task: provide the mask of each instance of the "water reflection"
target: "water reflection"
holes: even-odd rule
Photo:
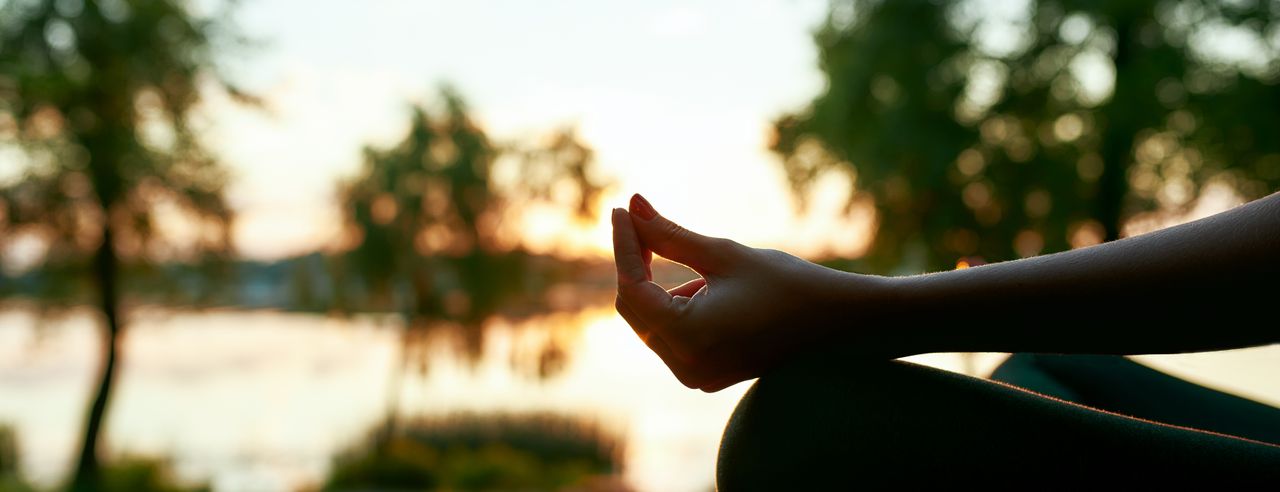
[[[382,417],[402,329],[393,317],[358,316],[343,320],[310,315],[260,311],[171,312],[140,311],[123,349],[129,353],[107,429],[110,452],[169,455],[184,479],[209,479],[216,490],[284,490],[317,484],[327,474],[332,455],[362,438]],[[432,331],[420,345],[422,370],[406,372],[398,410],[405,415],[449,415],[460,411],[551,412],[594,420],[626,441],[625,480],[641,490],[700,490],[710,485],[715,449],[724,421],[745,386],[709,396],[683,388],[607,307],[514,320],[500,316],[485,326],[482,355],[473,362],[454,347],[459,340],[447,330]],[[97,353],[94,319],[89,312],[75,312],[50,322],[57,329],[37,330],[28,311],[8,310],[0,316],[0,421],[12,422],[18,432],[27,477],[48,485],[65,475],[76,444],[79,419]],[[560,346],[562,370],[543,379],[547,345]]]
[[[108,448],[114,457],[126,453],[170,456],[181,478],[209,481],[215,490],[288,490],[317,486],[329,473],[333,457],[364,439],[383,418],[403,330],[397,316],[356,316],[346,319],[268,311],[172,311],[138,310],[124,346],[127,355],[107,429]],[[621,478],[638,490],[705,490],[712,485],[715,455],[724,423],[747,383],[710,395],[684,388],[607,305],[528,317],[497,316],[485,324],[478,358],[457,350],[458,334],[448,329],[425,331],[415,343],[414,370],[404,372],[397,408],[404,416],[547,412],[593,422],[625,443]],[[72,463],[85,401],[100,351],[92,311],[71,312],[38,330],[30,310],[0,310],[0,420],[16,428],[25,475],[44,486],[64,477]],[[1273,362],[1280,352],[1271,347],[1222,353],[1139,357],[1140,361],[1199,382],[1235,390],[1266,402],[1280,400],[1280,386],[1252,369]],[[931,354],[911,360],[958,371],[966,366],[956,354]],[[1001,361],[1002,354],[978,354],[970,360],[973,373],[985,373]],[[558,370],[545,373],[548,346],[556,346]]]

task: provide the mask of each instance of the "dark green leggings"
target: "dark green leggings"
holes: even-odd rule
[[[1182,489],[1193,487],[1238,487],[1280,489],[1280,409],[1199,386],[1117,356],[1015,354],[992,373],[994,382],[898,360],[866,360],[831,351],[811,355],[760,378],[742,398],[725,429],[716,469],[719,490],[820,490],[970,484],[981,486],[1058,489],[1172,486]]]

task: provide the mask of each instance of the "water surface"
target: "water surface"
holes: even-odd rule
[[[109,452],[168,455],[184,478],[210,481],[216,490],[290,490],[322,481],[334,453],[360,438],[384,416],[401,355],[402,325],[395,317],[364,316],[345,319],[268,311],[179,311],[150,309],[135,311],[124,342],[124,362],[108,416],[105,441]],[[409,353],[407,371],[400,374],[399,410],[406,415],[441,415],[461,411],[498,412],[546,410],[596,420],[626,440],[625,480],[639,490],[687,491],[708,490],[712,485],[716,450],[724,423],[748,382],[709,395],[683,387],[608,306],[517,320],[491,319],[475,347],[446,331],[430,334]],[[87,309],[40,323],[25,309],[0,310],[0,423],[11,423],[18,432],[24,472],[41,484],[52,484],[66,473],[77,448],[85,408],[99,356],[96,317]],[[1139,361],[1173,374],[1280,406],[1280,345],[1218,353],[1138,356]],[[928,354],[908,360],[970,374],[987,374],[1006,354]]]

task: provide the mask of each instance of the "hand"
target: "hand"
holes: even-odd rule
[[[618,276],[617,310],[686,387],[713,392],[754,377],[808,345],[829,334],[839,323],[839,314],[852,299],[869,301],[863,309],[870,311],[883,291],[876,277],[854,275],[819,266],[780,251],[747,247],[728,239],[709,237],[694,233],[662,217],[638,194],[631,201],[631,210],[613,209],[614,252]],[[653,282],[650,268],[651,252],[685,265],[702,277],[668,290]]]

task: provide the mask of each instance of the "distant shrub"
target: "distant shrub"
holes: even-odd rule
[[[124,456],[112,460],[103,464],[98,492],[206,492],[210,489],[207,484],[184,484],[174,476],[170,463],[166,459],[135,456]],[[21,475],[19,467],[21,463],[16,434],[12,427],[0,424],[0,492],[36,492],[40,490],[27,483]]]
[[[569,488],[592,490],[626,490],[620,479],[623,446],[620,438],[604,430],[596,423],[549,413],[519,415],[502,414],[490,415],[463,414],[444,417],[417,419],[403,424],[391,435],[376,432],[363,442],[336,457],[332,473],[323,487],[327,490],[557,490]]]
[[[101,473],[101,492],[208,492],[211,488],[206,484],[183,484],[174,474],[168,459],[133,456],[125,456],[104,463]]]

